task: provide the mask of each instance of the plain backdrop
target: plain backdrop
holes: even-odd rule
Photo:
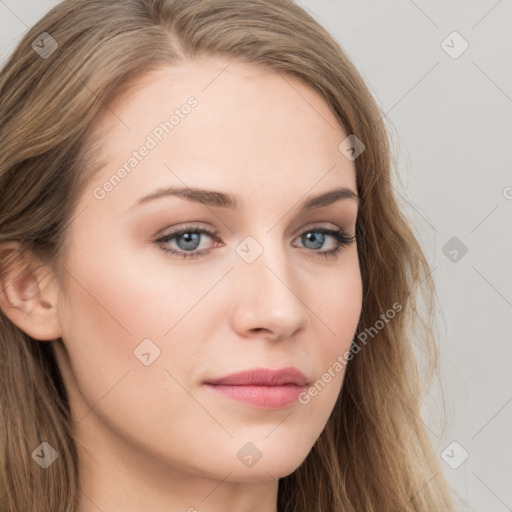
[[[512,339],[512,157],[512,0],[445,1],[423,0],[298,0],[300,4],[334,35],[362,74],[383,111],[391,136],[402,186],[398,192],[425,250],[437,285],[443,389],[449,406],[445,432],[441,430],[443,418],[438,417],[435,397],[423,416],[444,470],[450,482],[471,510],[479,512],[503,512],[512,510]],[[2,63],[29,27],[57,2],[48,0],[0,0],[0,59]]]

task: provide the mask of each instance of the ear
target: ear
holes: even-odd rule
[[[16,242],[0,244],[0,308],[9,319],[29,336],[37,340],[53,340],[61,337],[61,329],[58,320],[56,305],[58,296],[58,288],[52,272],[48,266],[43,264],[27,251],[23,250],[20,244]]]

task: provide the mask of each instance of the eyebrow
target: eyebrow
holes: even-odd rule
[[[131,208],[163,197],[172,196],[178,197],[207,206],[221,208],[238,209],[242,206],[242,202],[234,195],[228,193],[192,187],[167,187],[158,189],[149,195],[139,198]],[[328,206],[340,200],[350,199],[355,200],[359,205],[359,196],[349,188],[341,187],[309,197],[299,203],[298,210],[310,210]]]

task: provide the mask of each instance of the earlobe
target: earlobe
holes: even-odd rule
[[[53,340],[61,337],[61,331],[56,308],[58,291],[51,272],[48,266],[40,264],[34,257],[21,250],[19,244],[13,242],[0,246],[0,307],[5,315],[16,325],[32,338],[39,340]]]

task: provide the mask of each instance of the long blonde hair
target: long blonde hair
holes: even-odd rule
[[[56,272],[73,206],[91,175],[94,144],[93,121],[140,76],[151,70],[197,56],[220,56],[256,64],[302,80],[323,97],[346,132],[364,142],[366,149],[355,161],[360,210],[357,221],[358,250],[363,282],[363,308],[357,335],[370,327],[396,302],[402,307],[398,315],[368,341],[347,365],[342,391],[324,431],[299,469],[279,480],[278,509],[288,512],[323,512],[454,511],[449,490],[421,418],[420,405],[425,390],[413,348],[413,336],[430,377],[437,364],[437,352],[430,319],[433,313],[433,283],[424,254],[398,203],[393,181],[389,142],[380,111],[359,73],[333,38],[310,15],[289,0],[66,0],[55,7],[27,32],[0,72],[0,249],[5,241],[19,241],[20,251],[0,251],[0,275],[27,250],[55,267]],[[66,393],[50,343],[35,341],[1,314],[0,319],[0,508],[8,512],[74,512],[79,499],[79,468]],[[57,450],[60,457],[44,471],[32,460],[31,452],[44,440]],[[426,314],[420,315],[416,296],[422,293]]]

